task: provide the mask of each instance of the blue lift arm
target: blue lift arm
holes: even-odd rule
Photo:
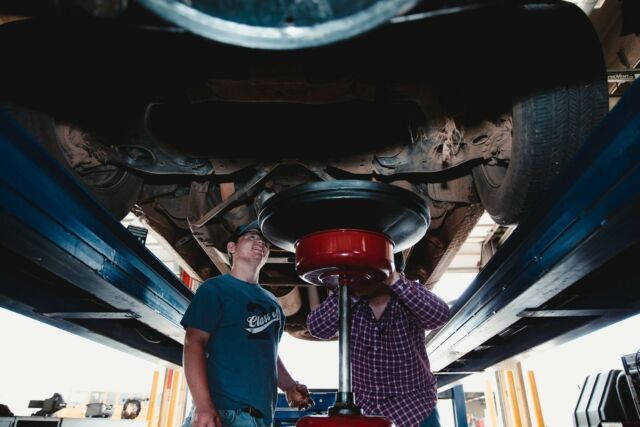
[[[640,289],[637,278],[637,267],[640,255],[640,84],[636,82],[590,137],[570,168],[560,178],[555,192],[519,226],[481,272],[452,309],[452,318],[442,329],[430,335],[427,346],[433,369],[439,372],[439,385],[446,385],[463,376],[486,368],[500,361],[551,340],[557,343],[640,312]]]
[[[164,362],[180,366],[184,332],[179,323],[193,293],[114,218],[99,205],[86,190],[35,141],[14,123],[10,117],[0,111],[0,195],[1,235],[0,256],[5,265],[0,283],[0,305],[45,322],[124,350],[146,356],[152,355]]]

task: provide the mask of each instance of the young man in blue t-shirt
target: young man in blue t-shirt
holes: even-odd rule
[[[194,427],[259,427],[272,425],[278,386],[284,391],[291,407],[305,408],[313,403],[305,386],[294,381],[282,363],[277,353],[280,339],[284,330],[285,316],[276,298],[258,285],[259,272],[268,257],[270,244],[261,234],[256,221],[237,229],[226,246],[232,260],[231,273],[207,280],[198,289],[182,320],[186,330],[184,350],[184,369],[188,385],[193,397],[194,408],[186,423]]]

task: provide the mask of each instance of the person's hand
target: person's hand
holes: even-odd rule
[[[285,390],[286,399],[290,407],[294,407],[300,410],[303,410],[313,406],[315,403],[311,397],[307,388],[304,384],[295,383],[291,386]]]
[[[192,422],[192,427],[222,427],[222,422],[219,414],[217,410],[212,406],[208,408],[204,408],[200,409],[197,406],[194,412]]]
[[[403,275],[400,273],[396,271],[393,271],[389,276],[385,282],[386,286],[390,286],[397,282]]]

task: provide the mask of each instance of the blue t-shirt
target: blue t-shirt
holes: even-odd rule
[[[208,382],[213,403],[219,409],[240,409],[249,405],[262,412],[268,421],[272,419],[277,396],[277,365],[278,345],[284,329],[285,315],[275,296],[263,289],[258,285],[245,282],[227,274],[207,280],[199,287],[181,322],[184,327],[192,327],[210,333],[211,337],[206,346]]]

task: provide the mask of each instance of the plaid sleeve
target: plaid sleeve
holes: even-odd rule
[[[339,292],[335,292],[314,309],[307,317],[307,327],[311,335],[320,339],[329,339],[333,337],[338,330],[339,316]]]
[[[418,322],[424,329],[429,330],[438,328],[445,324],[449,318],[449,308],[446,302],[428,290],[418,282],[412,282],[402,276],[398,281],[391,285],[392,290],[409,309]]]

